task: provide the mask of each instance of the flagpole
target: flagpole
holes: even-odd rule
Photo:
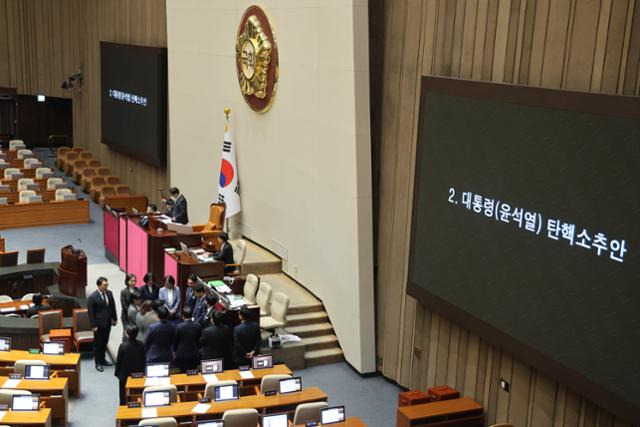
[[[225,120],[225,133],[229,131],[229,116],[231,112],[231,110],[228,106],[224,108]],[[228,234],[230,232],[229,225],[229,218],[225,216],[225,227]]]

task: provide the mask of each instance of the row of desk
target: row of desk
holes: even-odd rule
[[[5,229],[59,224],[80,223],[89,223],[89,202],[86,200],[69,200],[67,201],[52,201],[40,203],[0,205],[0,230]]]

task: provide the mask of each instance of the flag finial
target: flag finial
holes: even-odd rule
[[[226,118],[227,122],[229,120],[229,116],[231,112],[231,109],[228,107],[226,107],[225,106],[224,111]]]

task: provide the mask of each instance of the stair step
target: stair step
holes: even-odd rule
[[[338,338],[333,334],[329,334],[327,335],[322,335],[311,337],[304,338],[302,342],[306,347],[307,352],[324,349],[335,348],[339,348]]]
[[[295,326],[308,324],[328,322],[328,314],[324,311],[315,311],[317,312],[312,312],[296,314],[287,314],[287,325],[291,326]]]
[[[327,322],[319,323],[298,326],[286,327],[287,332],[298,336],[302,338],[312,337],[329,334],[333,332],[333,329],[331,324]]]
[[[321,311],[325,310],[321,302],[316,302],[318,303],[313,303],[304,305],[290,306],[288,310],[288,314],[287,319],[292,315],[307,313]]]
[[[247,262],[243,263],[242,267],[242,271],[243,275],[250,274],[255,274],[259,276],[269,274],[276,274],[281,273],[282,269],[282,261],[269,261],[263,262],[257,261],[259,262]]]
[[[344,359],[342,350],[339,348],[332,348],[330,349],[323,349],[319,350],[309,351],[305,353],[305,367],[314,366],[324,364],[334,363],[342,361]]]

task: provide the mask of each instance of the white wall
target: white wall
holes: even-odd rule
[[[244,11],[252,2],[241,0],[167,0],[169,65],[170,171],[171,184],[179,187],[189,200],[189,216],[193,223],[206,222],[209,203],[216,199],[224,120],[223,107],[232,108],[232,130],[236,141],[243,212],[234,219],[235,227],[252,240],[279,253],[279,245],[285,248],[285,271],[324,301],[347,360],[361,372],[375,371],[372,245],[372,212],[369,107],[367,0],[265,0],[261,2],[271,17],[279,49],[280,76],[275,100],[268,113],[256,114],[245,104],[238,86],[234,62],[234,42],[238,24]]]

